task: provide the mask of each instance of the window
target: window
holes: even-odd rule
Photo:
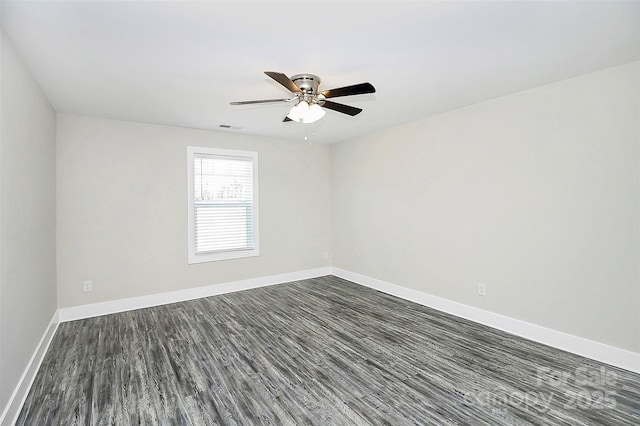
[[[254,256],[259,255],[258,234],[257,171],[257,152],[252,152],[193,147],[187,147],[188,167],[188,236],[188,264]]]

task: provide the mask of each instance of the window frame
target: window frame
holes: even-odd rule
[[[187,146],[187,169],[188,241],[188,264],[193,264],[259,256],[259,225],[258,192],[258,153],[253,151],[234,150],[205,147]],[[250,159],[252,164],[252,191],[253,249],[234,249],[217,251],[205,253],[196,254],[195,219],[194,180],[194,160],[198,154],[226,157],[230,157]]]

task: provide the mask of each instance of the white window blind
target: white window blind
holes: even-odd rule
[[[189,147],[190,222],[189,226],[190,238],[189,263],[219,260],[257,255],[257,194],[256,187],[257,153]]]

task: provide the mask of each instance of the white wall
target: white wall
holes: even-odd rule
[[[209,131],[99,119],[59,114],[57,122],[58,266],[58,306],[65,307],[145,295],[328,266],[323,254],[330,246],[330,151],[328,146]],[[256,257],[191,265],[187,265],[187,198],[186,149],[188,145],[257,151],[259,155],[259,188],[260,256]],[[93,280],[93,293],[82,293],[83,280]]]
[[[0,412],[2,412],[54,314],[56,307],[55,207],[55,113],[4,32],[0,30],[1,42],[0,176]]]
[[[632,351],[640,352],[639,195],[639,64],[633,63],[507,96],[332,146],[332,240],[333,266],[504,315]],[[477,282],[487,283],[487,297],[477,296]]]

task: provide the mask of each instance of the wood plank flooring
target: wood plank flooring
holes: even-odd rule
[[[381,424],[470,425],[640,425],[640,375],[564,352],[381,293],[332,276],[319,278],[60,324],[19,417],[17,425],[247,425],[256,424],[377,425]]]

